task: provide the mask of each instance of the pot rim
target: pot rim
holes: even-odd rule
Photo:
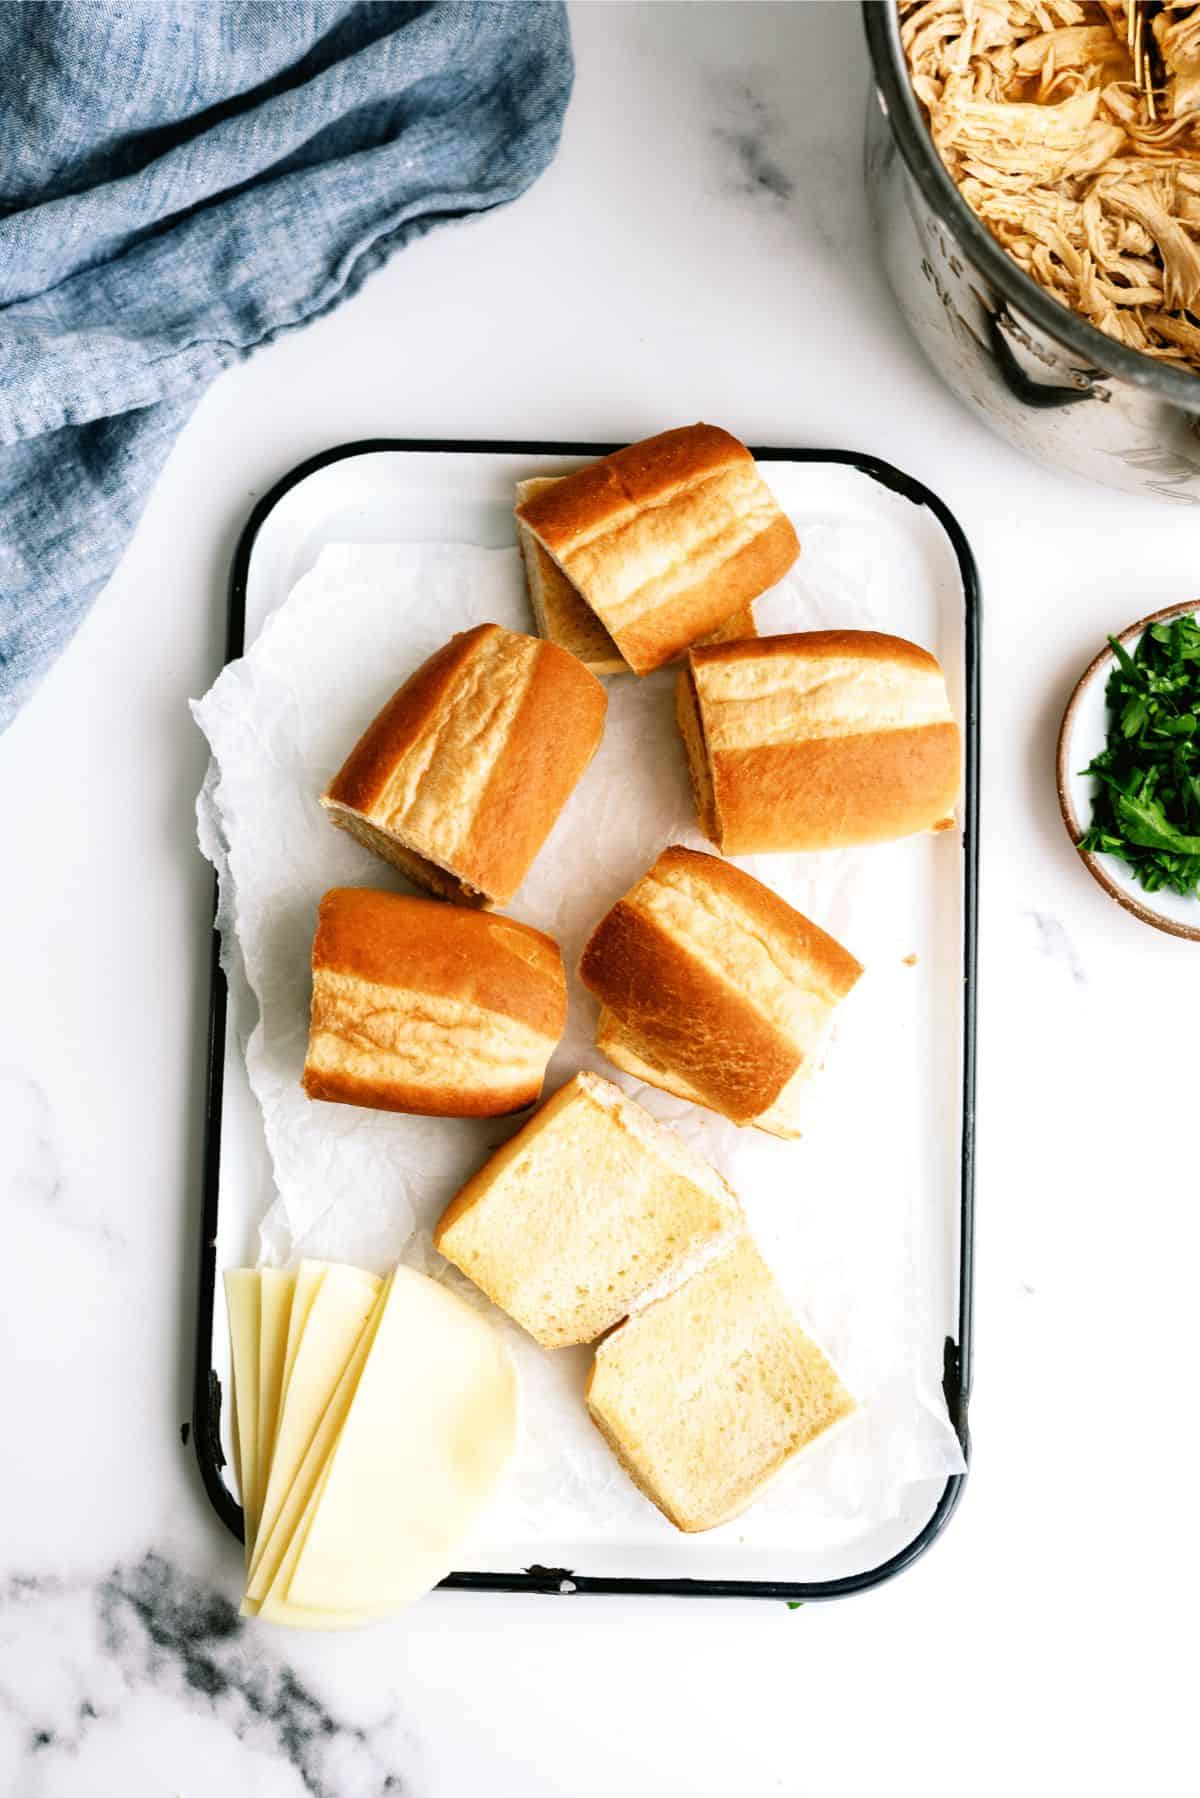
[[[935,148],[912,87],[900,37],[899,0],[861,0],[864,25],[876,88],[892,137],[927,203],[974,263],[1004,297],[1050,337],[1060,342],[1093,368],[1131,382],[1191,413],[1200,413],[1200,377],[1117,343],[1052,297],[1020,269],[963,200]]]

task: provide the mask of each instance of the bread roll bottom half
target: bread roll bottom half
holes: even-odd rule
[[[557,943],[537,930],[510,920],[436,902],[372,889],[334,888],[322,898],[312,954],[312,1000],[310,1032],[302,1083],[308,1097],[384,1110],[439,1116],[496,1116],[520,1110],[539,1098],[547,1063],[564,1030],[567,1004],[564,972]]]
[[[780,1137],[800,1135],[803,1091],[820,1061],[836,1008],[858,980],[862,966],[841,944],[744,871],[711,855],[671,846],[600,922],[584,949],[580,979],[602,1003],[596,1044],[614,1064],[648,1083]]]
[[[320,801],[333,821],[415,882],[440,896],[480,908],[511,900],[600,743],[608,699],[602,686],[575,657],[552,643],[486,623],[454,637],[412,675],[374,719]]]
[[[961,780],[961,742],[940,664],[930,653],[908,641],[874,632],[845,630],[792,634],[693,649],[677,683],[677,719],[686,750],[700,830],[726,854],[831,849],[951,828]]]

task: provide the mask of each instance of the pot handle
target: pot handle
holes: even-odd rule
[[[1066,387],[1040,383],[1032,378],[1021,365],[1005,333],[1003,311],[988,311],[988,327],[991,346],[1002,377],[1009,390],[1022,404],[1035,409],[1053,409],[1065,407],[1100,396],[1091,381],[1085,388]]]

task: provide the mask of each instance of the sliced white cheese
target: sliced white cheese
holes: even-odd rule
[[[260,1285],[256,1270],[239,1269],[226,1271],[224,1281],[230,1337],[237,1467],[243,1511],[247,1566],[253,1554],[260,1501],[257,1473]]]
[[[250,1562],[251,1575],[318,1427],[365,1326],[382,1283],[375,1275],[349,1266],[331,1265],[324,1267],[299,1340],[281,1404],[273,1452],[259,1521],[259,1552]],[[302,1266],[293,1303],[293,1317],[301,1298]]]
[[[445,1287],[409,1268],[398,1268],[316,1503],[289,1577],[281,1565],[276,1595],[295,1607],[343,1613],[396,1608],[428,1591],[451,1570],[458,1549],[496,1490],[512,1460],[517,1440],[518,1392],[515,1370],[505,1345],[486,1319]]]
[[[297,1559],[324,1491],[329,1474],[329,1465],[327,1461],[307,1502],[289,1543],[272,1587],[255,1611],[261,1620],[294,1628],[313,1630],[349,1629],[373,1623],[389,1613],[385,1609],[329,1611],[306,1608],[292,1604],[280,1594],[289,1582]]]
[[[296,1272],[288,1329],[280,1394],[280,1410],[285,1403],[291,1373],[305,1325],[328,1264],[320,1261],[302,1260]]]
[[[264,1533],[242,1605],[243,1614],[255,1614],[271,1589],[295,1531],[303,1517],[306,1506],[319,1481],[349,1411],[377,1328],[383,1315],[390,1285],[388,1281],[380,1290],[365,1327],[315,1431],[287,1493],[280,1505],[269,1534]]]
[[[258,1483],[260,1524],[262,1501],[268,1477],[277,1421],[292,1299],[296,1278],[295,1273],[274,1269],[261,1269],[260,1276],[259,1390],[258,1399]]]

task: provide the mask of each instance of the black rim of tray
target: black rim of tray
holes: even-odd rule
[[[958,1336],[945,1339],[943,1385],[949,1415],[969,1466],[968,1405],[972,1375],[978,873],[980,588],[974,558],[962,529],[945,504],[922,483],[876,457],[849,451],[760,447],[752,450],[757,460],[839,464],[853,468],[935,516],[956,555],[964,594],[965,706],[963,952],[964,986],[958,1300]],[[242,1511],[222,1476],[225,1458],[220,1439],[222,1391],[212,1356],[228,986],[219,958],[219,935],[212,930],[202,1183],[202,1208],[192,1433],[203,1484],[213,1508],[234,1537],[244,1539]],[[455,1572],[442,1582],[443,1589],[506,1592],[755,1597],[800,1603],[841,1597],[877,1586],[915,1562],[940,1535],[960,1502],[966,1473],[948,1476],[933,1513],[909,1543],[875,1566],[847,1576],[821,1581],[624,1577],[590,1577],[572,1569],[531,1565],[519,1573]],[[600,456],[619,446],[595,443],[375,438],[351,442],[316,454],[290,470],[256,503],[239,538],[231,567],[225,662],[243,654],[249,566],[257,535],[274,507],[298,483],[335,462],[373,453],[432,453],[524,456],[530,458]]]

